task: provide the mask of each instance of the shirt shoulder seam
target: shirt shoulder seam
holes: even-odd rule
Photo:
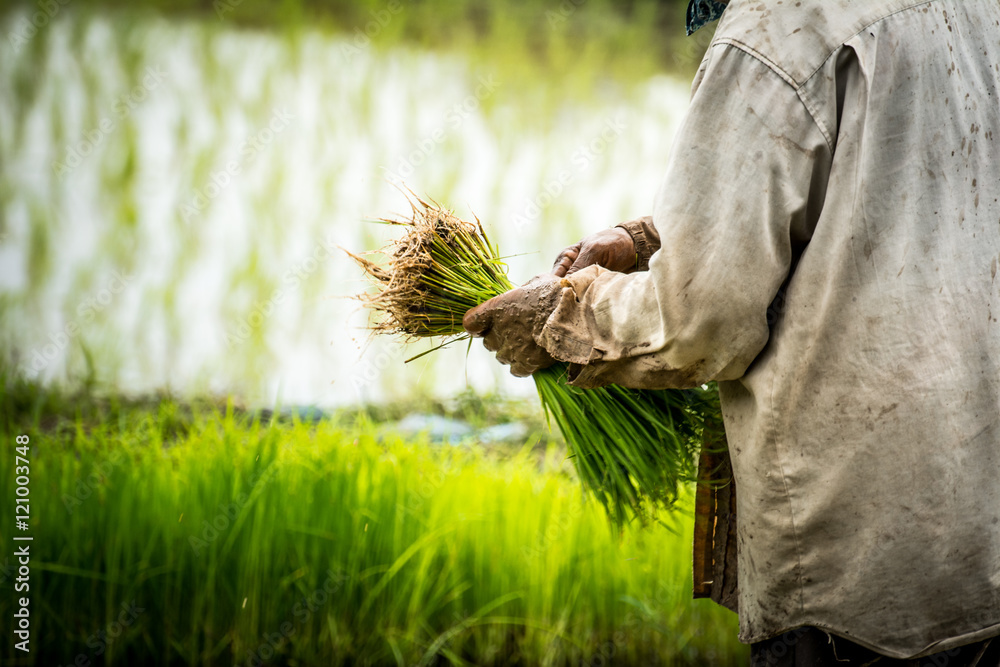
[[[729,46],[745,53],[760,62],[786,83],[795,93],[800,102],[825,140],[832,154],[834,149],[834,142],[831,133],[819,119],[811,106],[803,96],[803,84],[799,84],[790,74],[762,53],[747,44],[733,38],[718,38],[711,46]]]
[[[804,86],[819,72],[820,72],[830,59],[840,51],[848,42],[873,26],[897,15],[914,9],[923,5],[931,5],[939,0],[912,0],[902,6],[867,23],[858,28],[858,30],[843,40],[841,44],[832,49],[825,59],[811,72],[804,79],[801,85]]]
[[[727,37],[716,39],[713,45],[728,45],[744,52],[758,60],[774,72],[795,90],[798,91],[799,85],[792,76],[775,62],[756,49],[745,43],[733,38]]]

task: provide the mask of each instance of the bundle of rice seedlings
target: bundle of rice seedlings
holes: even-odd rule
[[[673,508],[683,484],[696,478],[697,456],[707,424],[721,423],[715,390],[634,390],[612,385],[596,389],[580,389],[567,385],[567,365],[560,363],[533,374],[543,409],[561,430],[584,487],[602,503],[612,521],[620,526],[635,516],[644,520],[654,515],[657,508]],[[378,314],[373,327],[376,332],[401,335],[408,339],[443,338],[442,346],[469,338],[461,323],[466,310],[515,287],[507,277],[507,268],[479,222],[465,222],[437,204],[425,202],[411,193],[412,215],[406,219],[384,219],[380,222],[405,227],[403,236],[376,252],[388,259],[383,265],[349,252],[373,282],[376,291],[358,297]]]

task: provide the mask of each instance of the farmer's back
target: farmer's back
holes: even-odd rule
[[[690,109],[675,142],[652,216],[565,249],[556,262],[566,277],[542,276],[465,314],[465,326],[521,372],[531,372],[545,356],[571,364],[569,378],[576,386],[683,387],[718,380],[737,489],[740,639],[758,644],[791,629],[815,626],[895,658],[926,655],[1000,634],[1000,283],[996,282],[1000,252],[1000,4],[993,0],[733,0],[727,7],[695,82]],[[690,16],[713,16],[720,6],[693,2]],[[649,271],[608,270],[593,259],[606,253],[612,265]],[[511,304],[534,318],[504,317]]]
[[[665,251],[688,224],[671,231],[670,221],[694,217],[736,221],[743,229],[720,234],[732,244],[745,235],[766,235],[744,262],[763,258],[764,277],[740,269],[744,279],[785,282],[770,310],[767,342],[740,379],[721,383],[739,495],[740,607],[742,638],[751,642],[800,625],[824,627],[891,656],[905,657],[1000,633],[1000,203],[1000,4],[992,0],[734,2],[725,11],[692,106],[739,109],[739,115],[719,110],[718,124],[748,116],[749,132],[769,131],[784,153],[802,155],[784,163],[741,150],[761,145],[759,138],[731,144],[731,159],[749,163],[727,176],[728,183],[701,180],[714,203],[692,212],[689,199],[678,196],[669,177],[655,212]],[[670,173],[684,173],[685,148],[702,151],[712,128],[690,128],[695,144],[681,140]],[[744,209],[740,179],[768,191],[750,195]],[[712,83],[738,71],[739,85],[729,89]],[[739,139],[740,131],[722,127],[723,140]],[[691,124],[708,122],[709,114],[692,112]],[[790,269],[786,282],[780,271],[784,252]]]

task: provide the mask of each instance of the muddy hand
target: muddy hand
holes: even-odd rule
[[[472,336],[484,338],[484,347],[496,354],[497,361],[510,366],[512,375],[525,377],[556,362],[545,349],[536,343],[535,336],[540,333],[545,323],[557,304],[561,290],[560,279],[550,274],[541,274],[524,285],[492,299],[468,311],[463,318],[463,326]]]
[[[613,271],[628,273],[636,268],[636,251],[631,236],[624,229],[616,227],[594,233],[572,246],[565,248],[557,257],[553,267],[553,274],[560,278],[594,264]]]

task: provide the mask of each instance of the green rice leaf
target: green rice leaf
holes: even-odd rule
[[[578,389],[567,384],[567,365],[558,364],[535,373],[533,377],[549,425],[554,421],[564,437],[584,488],[603,505],[613,523],[621,525],[635,518],[645,521],[659,508],[674,508],[684,484],[697,480],[697,460],[703,442],[725,443],[717,392],[714,387],[691,390],[636,390],[612,385],[596,389]],[[478,219],[475,224],[463,221],[436,203],[427,203],[411,193],[412,218],[380,221],[402,227],[404,235],[377,253],[388,258],[388,265],[379,265],[361,256],[351,254],[372,281],[376,291],[358,296],[376,313],[375,331],[412,339],[431,338],[444,339],[437,347],[417,355],[414,359],[454,342],[469,338],[461,323],[466,311],[514,287],[507,276],[507,267]]]

